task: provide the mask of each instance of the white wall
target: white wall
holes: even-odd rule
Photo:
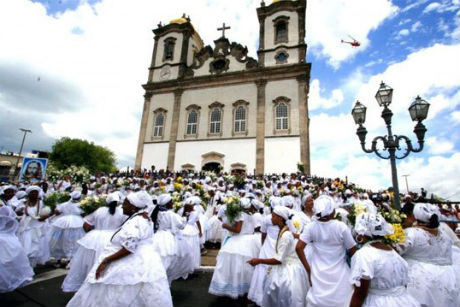
[[[281,137],[279,138],[265,138],[265,173],[297,172],[297,163],[300,162],[300,137]]]
[[[285,96],[291,100],[289,103],[290,107],[289,121],[290,133],[288,134],[294,135],[298,135],[299,133],[298,90],[298,82],[295,78],[289,79],[277,81],[271,81],[267,83],[266,88],[265,122],[265,136],[274,136],[274,105],[273,100],[281,96]]]
[[[290,46],[298,44],[299,37],[298,24],[298,16],[297,12],[281,11],[270,16],[265,19],[265,35],[264,39],[265,45],[265,49],[271,49],[275,47],[274,41],[275,39],[275,32],[273,20],[280,16],[289,16],[288,27],[288,42],[282,44]]]
[[[144,144],[144,150],[141,164],[141,168],[145,168],[149,169],[154,164],[157,170],[162,169],[166,169],[167,165],[167,159],[168,155],[169,143],[150,143],[148,144]]]
[[[213,151],[225,155],[224,159],[224,171],[230,172],[232,163],[242,163],[246,164],[248,173],[253,173],[255,167],[256,149],[256,138],[252,139],[225,140],[205,141],[194,141],[176,142],[176,152],[174,170],[180,170],[182,165],[189,163],[195,165],[195,170],[201,170],[203,160],[202,155]]]

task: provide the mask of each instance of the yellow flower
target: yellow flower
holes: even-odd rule
[[[298,231],[300,228],[300,223],[298,221],[294,221],[293,224]]]

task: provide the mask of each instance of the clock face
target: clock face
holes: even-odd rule
[[[160,79],[163,80],[168,80],[171,76],[171,72],[169,67],[165,67],[161,69],[160,74]]]

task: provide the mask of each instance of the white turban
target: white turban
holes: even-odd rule
[[[277,206],[273,209],[273,213],[274,213],[279,216],[282,217],[285,221],[289,220],[292,214],[292,211],[288,208],[284,206]]]
[[[377,208],[372,200],[368,199],[364,199],[362,203],[366,208],[368,212],[375,214],[377,214]]]
[[[71,192],[70,196],[72,200],[77,200],[81,198],[81,192],[77,191],[72,191],[74,192]]]
[[[158,205],[163,206],[164,206],[169,203],[172,199],[171,195],[167,193],[166,193],[158,196],[157,201]]]
[[[141,197],[140,198],[138,193],[132,193],[128,195],[127,198],[130,204],[138,208],[145,208],[147,204],[143,201]]]
[[[319,196],[314,202],[313,211],[315,215],[320,215],[320,217],[325,217],[329,215],[333,212],[335,208],[335,204],[333,199],[330,196],[324,195]]]
[[[258,210],[262,209],[263,207],[264,209],[264,204],[260,201],[256,199],[255,199],[251,201],[252,205]]]
[[[243,207],[245,209],[249,209],[251,206],[251,202],[249,198],[241,198],[240,203]]]
[[[283,196],[282,199],[282,205],[287,207],[292,208],[294,206],[295,202],[295,200],[293,196],[287,195],[289,196]]]
[[[440,216],[439,208],[437,206],[426,203],[416,203],[414,207],[413,213],[415,218],[420,221],[423,222],[428,223],[432,215],[438,215],[438,219]]]
[[[40,187],[36,186],[30,186],[26,189],[26,193],[29,194],[34,191],[37,191],[40,195],[41,190],[42,191]]]
[[[113,202],[118,202],[116,203],[120,202],[120,196],[118,192],[114,192],[112,193],[111,193],[107,196],[106,203],[109,204]]]
[[[354,228],[355,232],[360,235],[364,235],[369,237],[378,236],[383,236],[388,235],[394,233],[393,227],[387,223],[385,219],[381,215],[373,213],[365,212],[360,214],[356,218],[356,222]]]
[[[269,199],[270,207],[271,205],[272,209],[278,206],[282,205],[282,202],[280,197],[275,196],[271,196]]]

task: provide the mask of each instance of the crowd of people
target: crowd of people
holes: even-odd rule
[[[179,173],[149,172],[144,174],[98,175],[83,183],[71,182],[70,175],[55,182],[4,184],[0,189],[0,293],[12,291],[33,280],[35,266],[49,264],[67,266],[68,272],[62,285],[62,291],[76,293],[66,306],[173,306],[170,287],[175,280],[185,279],[200,267],[202,254],[211,246],[220,247],[208,293],[238,299],[243,305],[252,304],[263,307],[286,306],[346,306],[409,307],[413,306],[460,307],[460,273],[459,206],[428,203],[423,194],[410,193],[403,196],[402,210],[395,210],[391,204],[394,196],[391,190],[373,191],[363,189],[339,179],[325,179],[296,174],[269,175],[257,177],[208,173]],[[56,194],[67,194],[69,199],[51,208],[46,200]],[[99,205],[89,210],[89,200]]]

